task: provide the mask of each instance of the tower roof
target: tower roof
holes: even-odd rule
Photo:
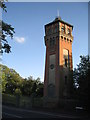
[[[61,17],[56,17],[53,22],[51,22],[45,25],[46,26],[51,25],[55,23],[60,22],[66,24],[71,27],[72,27],[73,30],[73,25],[70,24],[62,20]]]

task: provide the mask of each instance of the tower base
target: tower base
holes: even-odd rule
[[[49,97],[44,97],[43,106],[43,107],[48,108],[57,108],[58,106],[58,102],[59,104],[58,98],[54,97],[53,98]]]

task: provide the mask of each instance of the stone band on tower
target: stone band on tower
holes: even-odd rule
[[[56,106],[61,98],[65,98],[70,97],[70,90],[72,74],[73,65],[72,62],[72,46],[73,38],[72,34],[73,26],[69,24],[68,23],[63,21],[60,17],[57,17],[54,21],[50,23],[45,25],[45,34],[44,38],[46,47],[46,53],[45,70],[44,87],[44,100],[45,106],[50,106],[51,103],[51,106]]]

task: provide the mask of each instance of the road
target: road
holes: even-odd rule
[[[36,110],[38,111],[34,110],[28,110],[17,108],[5,106],[3,104],[2,111],[2,118],[59,118],[61,120],[65,119],[68,120],[76,120],[77,118],[81,120],[83,120],[81,118],[76,116],[64,114],[54,113],[41,111]],[[85,120],[89,120],[90,119],[84,118]]]

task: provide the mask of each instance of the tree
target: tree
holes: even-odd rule
[[[7,82],[5,78],[5,75],[6,74],[2,73],[2,92],[5,92],[5,87],[7,83]]]
[[[5,88],[7,83],[6,79],[5,74],[3,71],[2,65],[0,65],[0,77],[1,81],[0,82],[0,88],[2,92],[5,92]]]
[[[25,95],[30,96],[32,93],[33,80],[29,79],[31,80],[29,80],[25,78],[25,79],[22,80],[22,83],[20,87],[21,90],[23,95]]]
[[[43,83],[39,83],[37,87],[37,88],[36,92],[37,96],[43,97],[43,93],[44,85]]]
[[[20,95],[19,96],[22,94],[20,89],[18,88],[16,88],[15,93],[16,96]]]
[[[81,58],[79,65],[76,66],[78,67],[74,69],[74,71],[73,76],[76,89],[78,99],[85,104],[87,104],[87,107],[89,105],[86,103],[88,103],[88,94],[89,96],[88,92],[89,94],[89,90],[88,86],[90,82],[89,78],[90,80],[90,58],[87,54],[87,56],[80,56],[80,60]]]
[[[27,96],[31,96],[32,94],[38,96],[42,97],[43,95],[43,83],[41,82],[39,76],[37,79],[33,79],[33,77],[31,76],[27,78],[25,78],[25,79],[20,76],[14,69],[11,69],[4,65],[1,65],[0,63],[0,71],[2,71],[2,85],[0,85],[0,89],[2,86],[2,92],[8,94],[16,94],[17,90],[20,90],[22,94],[23,95]]]
[[[12,94],[14,93],[16,88],[20,88],[20,87],[22,84],[22,77],[20,77],[20,75],[13,69],[11,69],[4,65],[0,65],[0,69],[1,73],[0,71],[2,78],[1,76],[2,82],[2,92]]]
[[[11,47],[8,42],[7,37],[8,35],[12,40],[13,36],[14,32],[15,33],[14,29],[11,25],[6,23],[2,20],[0,20],[0,53],[6,52],[7,53],[11,52]],[[0,2],[0,6],[3,10],[3,11],[7,12],[5,2],[4,4],[4,0],[3,0],[1,1]],[[6,0],[6,1],[7,1],[8,0]]]

